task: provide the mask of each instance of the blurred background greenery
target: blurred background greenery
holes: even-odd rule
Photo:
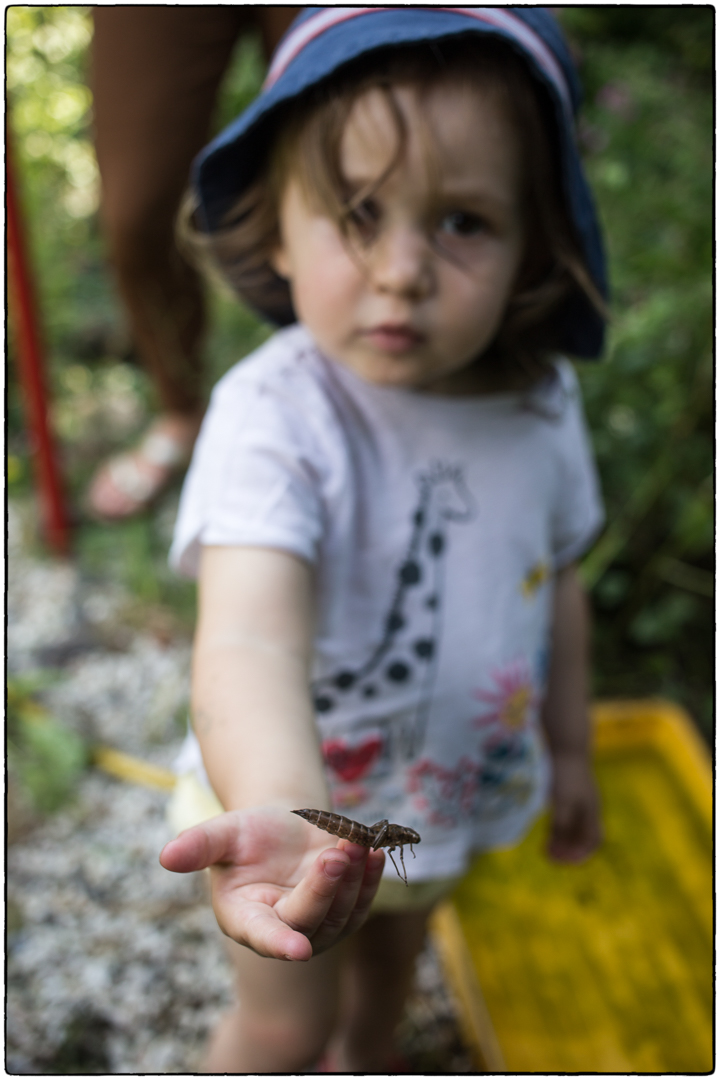
[[[598,697],[664,695],[685,704],[708,739],[712,728],[714,631],[713,604],[713,376],[712,355],[713,9],[707,6],[557,8],[578,61],[587,94],[580,129],[583,151],[606,231],[613,287],[612,321],[606,358],[579,368],[608,510],[608,528],[583,565],[596,616],[594,692]],[[86,84],[91,22],[89,7],[12,6],[7,11],[7,83],[10,118],[48,350],[54,424],[61,443],[63,469],[76,520],[75,552],[85,574],[121,580],[143,606],[170,611],[177,625],[190,630],[194,608],[193,586],[176,579],[166,567],[166,554],[177,497],[176,487],[147,518],[110,528],[93,523],[82,514],[82,492],[98,456],[126,443],[143,425],[152,406],[151,389],[136,362],[106,265],[97,216],[98,178],[91,140],[92,98]],[[213,291],[208,383],[267,336],[268,330],[221,291]],[[29,499],[32,490],[31,455],[10,346],[8,400],[8,478],[10,498]],[[218,127],[253,97],[263,73],[258,41],[241,42],[223,88],[216,121]]]

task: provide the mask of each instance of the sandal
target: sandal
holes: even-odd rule
[[[102,464],[91,481],[87,499],[88,508],[93,517],[106,521],[118,521],[128,519],[146,510],[179,472],[188,465],[199,426],[199,420],[190,422],[184,416],[179,423],[175,417],[162,416],[153,422],[145,435],[135,448],[111,458]]]

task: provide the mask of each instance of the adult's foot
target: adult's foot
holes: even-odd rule
[[[140,441],[134,448],[112,457],[101,464],[93,477],[88,491],[87,504],[91,515],[106,521],[121,521],[137,515],[147,509],[172,480],[189,462],[201,422],[201,416],[166,413],[159,416],[153,421]]]

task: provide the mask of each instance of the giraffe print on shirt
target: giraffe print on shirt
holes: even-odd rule
[[[412,760],[422,748],[432,696],[442,630],[444,569],[449,544],[448,525],[470,521],[475,513],[474,501],[467,487],[462,467],[435,461],[417,477],[418,498],[411,516],[410,540],[396,574],[392,598],[384,618],[379,642],[360,665],[341,668],[313,683],[313,695],[323,740],[323,750],[328,767],[342,783],[361,778],[381,763]],[[368,706],[368,717],[353,723],[354,742],[350,744],[341,729],[334,733],[332,719],[336,708],[348,704]],[[388,715],[372,705],[394,689],[409,689],[412,703]]]

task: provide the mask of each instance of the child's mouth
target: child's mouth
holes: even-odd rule
[[[364,331],[362,336],[368,341],[379,351],[398,354],[408,351],[424,342],[424,336],[407,324],[383,324]]]

